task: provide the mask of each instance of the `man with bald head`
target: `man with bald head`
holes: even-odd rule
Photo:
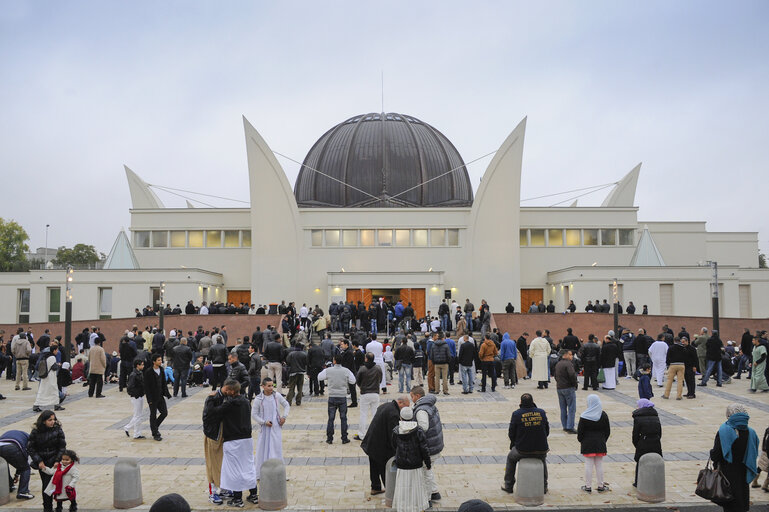
[[[392,434],[394,428],[398,426],[400,415],[400,410],[410,404],[409,397],[402,395],[393,400],[379,406],[360,445],[369,458],[371,488],[371,495],[377,495],[385,492],[382,487],[385,482],[385,467],[388,460],[395,455],[396,450]]]

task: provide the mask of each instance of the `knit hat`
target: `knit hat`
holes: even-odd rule
[[[158,498],[150,508],[150,512],[191,512],[190,504],[180,495],[175,493],[170,494]]]
[[[400,418],[405,421],[409,421],[413,420],[413,410],[409,407],[405,407],[400,410]]]

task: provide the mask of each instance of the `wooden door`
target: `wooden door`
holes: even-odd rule
[[[346,289],[346,300],[357,304],[358,301],[364,302],[362,303],[367,306],[369,305],[372,299],[372,293],[371,289]]]
[[[363,297],[362,301],[365,306],[368,307],[370,303],[371,303],[373,298],[371,289],[362,289],[362,297]]]
[[[243,303],[250,305],[251,295],[250,290],[227,290],[227,303],[233,303],[238,306]]]
[[[405,307],[411,301],[416,317],[419,318],[425,316],[425,289],[421,288],[422,289],[400,289],[400,298],[403,302]]]
[[[521,289],[521,313],[527,313],[532,302],[538,305],[543,299],[543,289]]]

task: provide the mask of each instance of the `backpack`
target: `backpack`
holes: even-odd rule
[[[39,358],[36,366],[36,370],[40,379],[46,378],[49,372],[49,369],[47,365],[46,358],[42,354]]]

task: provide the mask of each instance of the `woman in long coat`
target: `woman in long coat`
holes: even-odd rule
[[[754,346],[752,354],[753,368],[751,375],[750,386],[749,391],[755,393],[756,391],[769,392],[769,385],[765,374],[767,363],[767,351],[765,347],[759,343],[759,339],[754,337],[753,342]]]
[[[743,405],[734,403],[728,406],[726,410],[727,421],[719,427],[710,456],[717,468],[721,470],[728,481],[734,498],[731,502],[721,505],[725,512],[743,512],[749,510],[749,484],[757,473],[756,460],[758,456],[758,437],[754,430],[748,426],[749,416],[746,409]]]
[[[647,399],[641,398],[637,403],[637,409],[632,413],[633,421],[632,441],[635,448],[634,460],[636,461],[635,475],[633,486],[637,486],[638,472],[638,462],[642,456],[648,453],[656,453],[662,456],[661,439],[662,433],[662,429],[657,410],[654,407],[654,403]]]
[[[56,359],[56,354],[58,350],[58,345],[54,343],[50,347],[45,349],[40,355],[41,358],[45,358],[47,369],[48,369],[46,377],[40,379],[37,393],[35,401],[33,405],[33,411],[40,412],[44,409],[48,409],[63,410],[64,408],[59,405],[60,399],[57,376],[59,369],[59,365]]]

